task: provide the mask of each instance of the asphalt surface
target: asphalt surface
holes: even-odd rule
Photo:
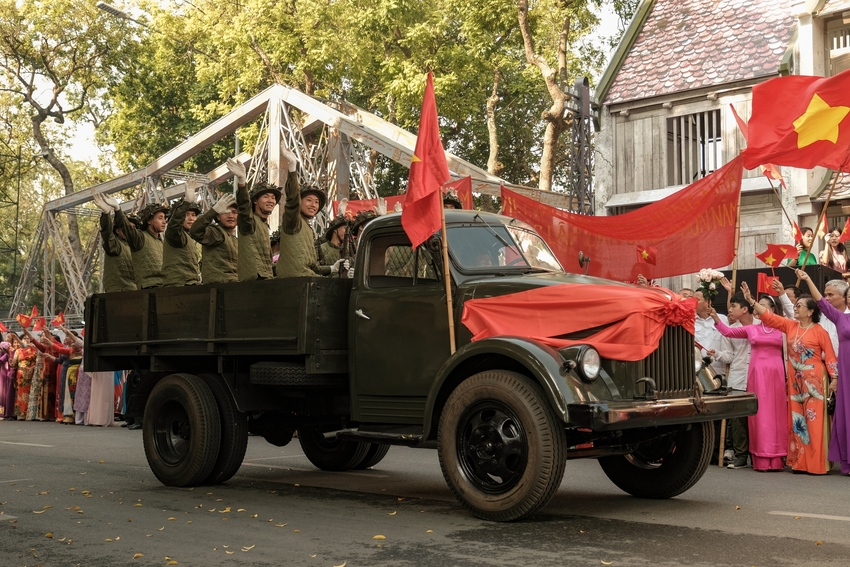
[[[379,566],[651,565],[844,566],[850,564],[850,479],[833,473],[825,477],[711,468],[694,488],[673,500],[640,500],[624,494],[608,481],[595,461],[571,461],[559,492],[542,512],[523,522],[504,524],[479,521],[457,505],[441,477],[436,451],[396,447],[372,470],[337,473],[318,472],[303,455],[296,440],[282,449],[251,436],[246,459],[238,474],[225,485],[180,490],[161,486],[146,465],[140,431],[27,422],[0,422],[0,566],[234,565]]]

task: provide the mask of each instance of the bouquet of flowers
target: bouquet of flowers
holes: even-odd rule
[[[721,286],[721,280],[724,276],[723,273],[716,270],[708,269],[701,269],[698,275],[699,284],[696,291],[701,291],[707,302],[711,303],[717,294]]]

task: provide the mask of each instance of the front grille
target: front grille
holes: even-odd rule
[[[651,377],[655,382],[658,399],[685,397],[692,393],[695,380],[695,361],[694,336],[681,326],[668,326],[665,330],[657,350],[648,357],[638,362],[638,377]]]

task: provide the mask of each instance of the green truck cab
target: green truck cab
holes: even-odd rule
[[[597,458],[604,473],[621,489],[640,498],[670,498],[685,491],[701,478],[707,468],[714,441],[712,421],[755,414],[758,402],[753,394],[728,392],[701,362],[692,335],[681,327],[667,327],[658,349],[643,361],[629,362],[602,358],[587,344],[557,350],[524,336],[497,336],[475,341],[460,321],[466,300],[494,297],[545,286],[618,283],[564,272],[545,243],[531,227],[508,217],[471,211],[446,211],[457,351],[452,355],[439,235],[413,250],[396,213],[370,221],[360,236],[353,278],[291,278],[92,295],[86,304],[85,368],[90,371],[128,370],[128,415],[144,415],[143,440],[151,471],[167,486],[187,486],[223,482],[234,476],[244,457],[249,430],[282,447],[296,436],[308,460],[323,470],[338,471],[376,466],[392,444],[436,448],[445,480],[461,504],[477,517],[500,521],[523,519],[545,505],[561,483],[568,458]],[[624,295],[634,290],[623,284]]]

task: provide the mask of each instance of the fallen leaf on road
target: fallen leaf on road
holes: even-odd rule
[[[397,499],[398,501],[402,501],[405,499],[402,497],[398,497]]]
[[[39,492],[38,495],[48,495],[49,493],[49,491],[45,491],[43,492]]]
[[[295,487],[300,487],[300,484],[294,484]]]
[[[50,538],[52,539],[54,537],[52,532],[47,532],[45,535],[46,538]]]
[[[60,542],[64,542],[66,539],[64,536],[63,538],[56,540]]]
[[[243,546],[242,551],[246,551],[245,552],[249,551],[255,547],[255,545],[250,545],[252,546]]]
[[[294,530],[294,533],[300,533],[300,530],[296,530],[298,529]]]
[[[105,461],[103,460],[99,460],[98,463],[100,464],[104,464]]]
[[[246,512],[246,509],[243,509],[241,508],[236,511],[238,512]]]
[[[134,506],[137,507],[141,507],[144,506],[140,503],[135,503]]]
[[[44,510],[45,508],[45,510],[53,507],[51,505],[47,505],[43,507]]]
[[[284,527],[288,524],[284,523],[282,524],[275,524],[275,527]]]
[[[226,548],[230,548],[228,547],[230,546],[226,545],[221,546],[226,549]]]
[[[373,540],[386,540],[386,537],[383,535],[377,535],[373,537]]]
[[[113,539],[109,538],[107,538],[103,541],[108,542],[113,542]]]
[[[819,540],[814,543],[817,545],[822,545],[823,542]]]
[[[164,527],[160,527],[162,528],[158,528],[158,531],[163,531],[164,529]]]
[[[397,514],[397,511],[393,511],[393,512],[388,513],[388,515],[393,516]]]
[[[343,563],[339,565],[335,565],[334,567],[345,567],[347,562],[345,560]]]
[[[741,509],[740,506],[735,506],[735,507],[736,510],[740,510]]]
[[[41,510],[37,511],[33,511],[34,514],[41,514],[45,512],[45,510]]]
[[[91,491],[87,490],[84,490],[80,492],[84,495],[91,494]]]
[[[249,517],[253,518],[258,518],[258,514],[254,514]]]
[[[796,520],[801,519],[801,516],[794,516],[795,521]]]
[[[426,529],[426,533],[433,533],[433,530],[429,530],[431,529],[427,530]]]
[[[603,560],[601,560],[601,563],[605,565],[610,565],[614,562],[607,562]]]
[[[171,560],[166,563],[166,565],[178,565],[178,562],[175,560]]]
[[[177,519],[173,517],[170,517],[166,520],[169,521],[174,521]]]
[[[227,507],[222,510],[219,511],[219,513],[228,513],[232,511],[231,507]]]
[[[191,521],[187,521],[187,524],[192,524],[192,521],[190,520]]]
[[[225,551],[226,554],[233,554],[236,552],[232,551]]]
[[[315,554],[310,554],[310,557],[313,558],[317,557],[317,555]]]
[[[133,559],[136,559],[144,557],[145,556],[141,553],[136,553],[135,555],[134,553]]]

